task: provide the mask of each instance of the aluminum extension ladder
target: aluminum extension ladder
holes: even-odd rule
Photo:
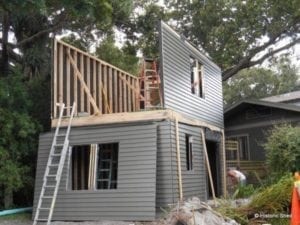
[[[53,139],[45,172],[44,174],[43,183],[38,202],[34,219],[33,225],[37,225],[39,221],[40,222],[48,222],[45,224],[50,225],[58,191],[64,164],[69,147],[69,137],[72,120],[75,113],[76,104],[74,101],[73,106],[69,107],[65,107],[65,103],[57,104],[60,108],[60,112],[58,121],[55,133]],[[64,113],[65,109],[72,109],[71,114],[66,118],[69,118],[68,125],[66,130],[60,131],[61,122],[62,118],[65,118]],[[47,216],[40,217],[41,212],[45,212],[41,214],[47,214]],[[61,138],[64,141],[57,140]],[[51,204],[48,204],[50,200]],[[43,206],[47,204],[47,207]]]

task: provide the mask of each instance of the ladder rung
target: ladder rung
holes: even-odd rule
[[[36,220],[37,221],[42,221],[40,222],[48,221],[48,219],[41,218]]]
[[[51,199],[54,197],[52,196],[44,196],[41,198]]]
[[[48,177],[56,177],[58,175],[50,174],[48,175],[46,176]]]
[[[65,134],[59,134],[56,136],[61,137],[63,137],[67,135]]]
[[[65,145],[63,144],[56,144],[53,146],[58,147],[63,147]]]
[[[100,169],[99,171],[101,172],[110,171],[110,169]]]
[[[72,106],[65,106],[64,109],[72,109],[74,107]]]
[[[45,188],[55,188],[57,186],[51,185],[46,185]]]
[[[50,210],[50,208],[39,208],[39,210]]]
[[[48,166],[52,167],[58,167],[60,165],[58,164],[52,164]]]
[[[56,157],[58,156],[61,156],[61,153],[54,153],[50,155]]]

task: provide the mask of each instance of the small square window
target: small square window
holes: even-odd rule
[[[73,146],[72,149],[70,179],[70,188],[73,190],[84,190],[107,189],[117,189],[118,159],[118,155],[119,147],[118,143],[109,143],[107,144],[99,144],[83,145]]]

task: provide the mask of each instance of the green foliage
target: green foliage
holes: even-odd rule
[[[250,202],[246,205],[237,207],[233,206],[230,201],[226,200],[220,200],[219,203],[220,205],[215,209],[220,213],[230,218],[234,219],[239,223],[243,225],[254,224],[260,224],[263,222],[275,222],[271,224],[281,224],[277,220],[281,220],[282,224],[287,224],[284,219],[279,219],[275,220],[273,219],[255,218],[255,214],[284,214],[288,214],[288,209],[290,205],[292,189],[293,187],[293,177],[289,174],[283,176],[278,180],[274,183],[266,187],[262,187],[253,194],[250,198]]]
[[[275,64],[273,70],[269,69],[259,68],[254,68],[242,70],[238,74],[224,82],[223,88],[224,102],[227,106],[235,103],[243,99],[258,99],[269,96],[276,95],[300,89],[299,88],[298,83],[298,79],[297,68],[291,64],[291,62],[286,58],[280,58],[279,62],[274,62]]]
[[[96,51],[96,55],[101,59],[108,62],[113,65],[117,67],[135,75],[137,75],[138,71],[138,58],[135,56],[136,54],[135,48],[128,42],[120,49],[116,46],[113,37],[109,36],[104,40],[101,43],[97,48]]]
[[[280,176],[285,173],[295,171],[300,169],[300,127],[292,127],[291,125],[283,124],[285,125],[275,126],[270,132],[266,142],[264,146],[266,150],[266,159],[267,165],[273,176]]]
[[[273,56],[274,50],[278,49],[272,45],[289,36],[290,43],[297,44],[297,39],[295,35],[299,34],[300,12],[299,14],[300,1],[296,0],[278,1],[269,0],[259,1],[231,1],[227,0],[215,1],[211,0],[201,1],[192,1],[182,0],[178,1],[166,0],[167,9],[172,13],[171,19],[177,22],[178,29],[191,41],[204,49],[221,68],[224,76],[230,69],[233,74],[242,69],[247,68],[260,63],[271,56]],[[265,51],[267,47],[269,51]]]
[[[132,17],[128,24],[124,28],[123,30],[127,36],[128,40],[138,49],[142,52],[144,57],[149,58],[155,58],[159,57],[159,51],[158,24],[160,20],[166,21],[170,19],[170,17],[166,9],[162,6],[157,4],[158,0],[153,0],[149,1],[145,0],[139,1],[141,0],[135,1],[134,0],[136,11],[139,11],[130,17]]]
[[[31,224],[32,218],[32,213],[17,213],[19,214],[14,214],[3,216],[0,217],[0,223],[2,220],[5,225],[6,222],[4,221],[9,221],[10,224],[13,221],[15,221],[16,224],[18,224],[22,221],[23,222],[29,223],[30,222]]]
[[[232,197],[232,198],[236,199],[241,198],[245,198],[249,197],[253,194],[255,193],[255,189],[253,185],[251,184],[247,185],[238,185],[238,186]]]
[[[246,206],[240,209],[242,211],[247,211],[248,215],[253,215],[256,213],[263,213],[267,214],[278,213],[283,213],[287,210],[290,205],[291,200],[291,196],[293,185],[293,177],[289,174],[281,177],[279,181],[267,187],[262,189],[261,191],[257,193],[251,198],[251,202]]]
[[[233,219],[239,223],[243,225],[249,224],[249,222],[246,214],[243,212],[238,211],[236,207],[233,207],[230,201],[227,200],[229,199],[219,199],[218,202],[219,206],[215,208],[216,211],[220,213],[220,214],[229,218]]]
[[[70,35],[63,37],[61,40],[83,51],[88,52],[89,46],[88,42],[83,40],[82,38],[77,38],[74,34],[70,34]]]
[[[16,73],[6,78],[0,78],[0,131],[1,135],[0,140],[0,187],[3,187],[4,194],[17,191],[23,188],[32,190],[33,186],[34,162],[37,146],[37,135],[40,130],[40,127],[35,120],[32,119],[28,113],[28,107],[32,106],[28,96],[27,89],[22,80],[20,74]],[[4,207],[1,203],[0,208]]]

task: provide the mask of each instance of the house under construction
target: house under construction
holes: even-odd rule
[[[63,42],[55,40],[53,50],[52,99],[52,131],[40,135],[35,187],[34,210],[34,222],[56,220],[74,221],[107,219],[122,220],[152,220],[159,214],[161,209],[193,196],[197,196],[204,201],[216,195],[222,195],[225,191],[225,179],[222,87],[221,72],[218,66],[165,24],[160,22],[160,61],[145,59],[140,77],[136,77]]]

